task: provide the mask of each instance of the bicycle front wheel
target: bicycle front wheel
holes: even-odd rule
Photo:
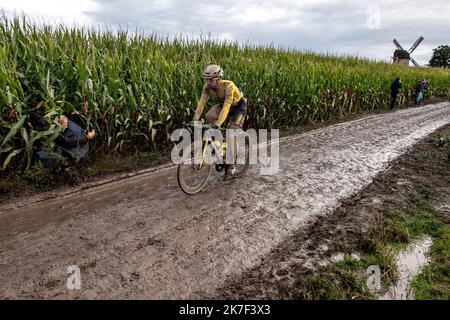
[[[212,171],[213,166],[204,162],[200,165],[196,164],[197,160],[203,156],[203,152],[196,155],[194,152],[194,143],[191,146],[191,154],[190,163],[182,164],[178,165],[177,174],[177,178],[180,189],[187,194],[192,195],[200,192],[204,188],[207,183]]]

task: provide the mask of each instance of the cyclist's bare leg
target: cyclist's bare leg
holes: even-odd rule
[[[211,108],[206,114],[205,117],[206,123],[210,124],[214,124],[217,120],[218,119],[223,105],[221,104],[217,104]]]
[[[238,137],[237,135],[240,129],[241,131],[243,127],[243,122],[240,116],[238,115],[237,119],[233,119],[231,125],[230,123],[230,128],[234,130],[236,134],[233,137],[233,142],[232,155],[233,163],[227,166],[225,173],[225,180],[229,179],[230,177],[228,176],[233,176],[235,172],[236,166],[235,168],[236,163],[235,163],[237,159],[236,159],[235,155],[237,154],[238,150],[237,141]]]

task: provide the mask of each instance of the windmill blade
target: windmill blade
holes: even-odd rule
[[[414,67],[420,67],[420,66],[411,56],[410,58],[411,62],[416,66]]]
[[[423,35],[422,37],[421,35],[411,47],[409,50],[409,53],[412,53],[417,47],[424,39]]]
[[[393,42],[398,49],[400,50],[404,50],[395,38],[394,38]]]

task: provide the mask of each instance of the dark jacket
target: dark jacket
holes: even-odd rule
[[[29,118],[32,129],[38,131],[43,132],[41,131],[46,131],[51,127],[45,118],[45,110],[43,109],[35,109],[29,113]],[[39,138],[33,145],[33,148],[36,152],[43,147],[43,142]]]
[[[417,92],[415,93],[423,92],[425,89],[424,83],[420,82],[416,85],[415,91]]]
[[[89,144],[86,137],[86,131],[73,121],[68,120],[68,127],[55,139],[55,143],[66,153],[66,155],[75,160],[87,157],[89,150]]]
[[[396,79],[391,85],[390,90],[391,90],[391,94],[393,95],[397,95],[399,91],[400,88],[402,88],[402,84],[401,84],[400,80]]]
[[[45,131],[49,129],[50,127],[49,123],[48,123],[44,117],[45,113],[44,109],[38,109],[38,110],[31,111],[29,115],[30,119],[30,122],[34,130],[39,131]]]

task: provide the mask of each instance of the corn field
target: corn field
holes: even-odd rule
[[[3,16],[0,22],[0,169],[14,168],[18,158],[25,159],[25,170],[30,167],[34,142],[41,140],[50,143],[58,133],[56,122],[45,132],[33,131],[28,125],[28,112],[41,103],[50,122],[54,115],[65,114],[76,119],[79,124],[97,132],[93,147],[95,153],[151,149],[169,142],[170,133],[184,121],[191,120],[203,85],[202,71],[210,63],[220,64],[225,69],[225,78],[232,80],[241,87],[249,101],[251,119],[254,126],[270,128],[290,127],[330,119],[357,112],[386,108],[390,101],[389,87],[396,76],[400,77],[404,86],[399,105],[410,103],[414,85],[422,77],[430,80],[430,93],[435,96],[449,97],[450,71],[430,68],[407,68],[350,56],[341,57],[274,48],[213,41],[209,39],[198,40],[168,39],[140,34],[131,34],[127,31],[98,31],[64,27],[39,26],[29,23],[25,17],[10,19]]]

